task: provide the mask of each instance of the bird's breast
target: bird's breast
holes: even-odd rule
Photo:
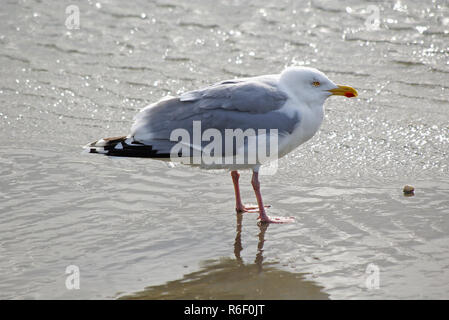
[[[280,156],[283,156],[296,148],[310,139],[315,135],[322,123],[324,116],[324,108],[318,106],[313,108],[305,107],[299,108],[295,110],[298,112],[300,121],[291,133],[290,135],[286,136],[283,142],[280,147]]]

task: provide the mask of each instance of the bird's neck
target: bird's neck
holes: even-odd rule
[[[301,119],[300,125],[301,129],[302,143],[310,139],[318,130],[321,125],[324,118],[324,103],[311,105],[307,104],[302,104],[301,111],[300,109]]]
[[[281,157],[290,152],[313,137],[318,130],[321,125],[324,118],[324,109],[323,105],[315,105],[311,106],[301,102],[302,103],[296,102],[295,104],[292,100],[292,104],[290,104],[288,110],[289,112],[298,114],[298,117],[300,120],[297,125],[286,140],[284,144],[280,147],[280,155]]]

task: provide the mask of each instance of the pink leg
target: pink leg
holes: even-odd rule
[[[239,186],[239,180],[240,174],[236,171],[231,171],[231,176],[233,181],[235,194],[236,204],[236,211],[239,212],[258,212],[259,207],[247,207],[243,205],[241,198]],[[267,208],[270,206],[266,206]]]
[[[259,209],[259,215],[258,219],[260,219],[262,223],[263,222],[274,223],[286,223],[293,222],[295,218],[291,217],[270,217],[266,214],[264,204],[263,206],[262,196],[260,190],[260,183],[258,177],[258,172],[254,171],[253,170],[253,174],[251,182],[256,195],[258,205]]]
[[[239,171],[231,171],[231,176],[233,181],[235,194],[236,204],[236,211],[239,212],[244,212],[247,210],[246,209],[242,203],[240,193],[239,184],[239,180],[240,174],[237,172]]]

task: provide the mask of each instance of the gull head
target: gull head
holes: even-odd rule
[[[303,67],[289,67],[281,73],[279,82],[281,87],[296,99],[311,106],[317,105],[322,106],[325,100],[332,95],[339,95],[349,97],[357,97],[358,93],[354,88],[348,86],[338,85],[332,81],[323,73],[315,68]]]

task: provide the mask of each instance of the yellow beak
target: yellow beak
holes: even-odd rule
[[[338,87],[334,89],[329,90],[332,94],[333,95],[339,95],[349,97],[347,98],[353,97],[357,97],[358,95],[357,91],[354,88],[347,86],[338,85]]]

